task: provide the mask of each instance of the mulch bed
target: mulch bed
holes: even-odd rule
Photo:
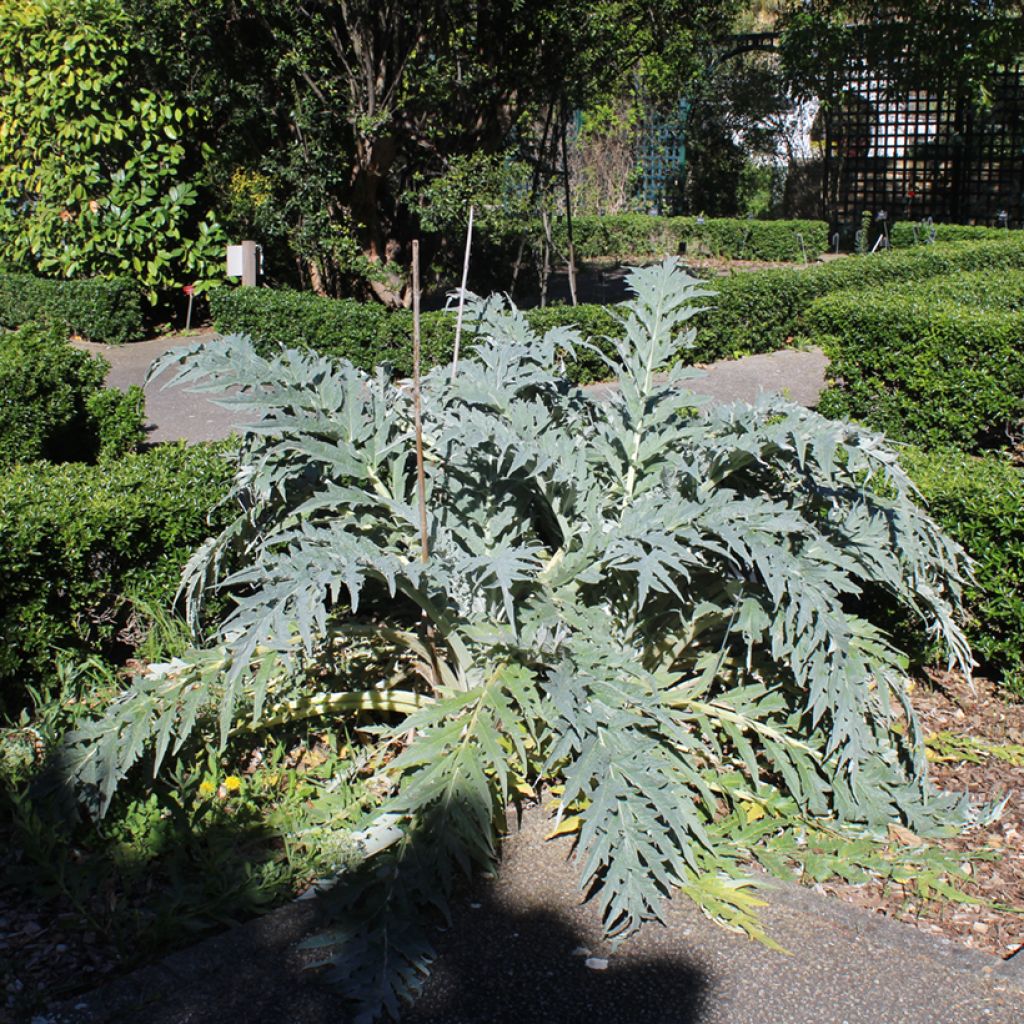
[[[1024,946],[1024,769],[988,756],[978,764],[967,761],[935,762],[931,766],[933,780],[942,790],[966,792],[976,801],[1008,800],[1000,818],[989,826],[970,830],[942,842],[947,849],[966,852],[987,849],[999,853],[994,860],[976,860],[971,863],[971,880],[960,888],[981,902],[974,904],[956,904],[943,900],[921,902],[898,885],[826,883],[821,888],[840,899],[957,941],[963,945],[1007,958]],[[926,735],[942,731],[982,739],[997,744],[1024,744],[1024,704],[1006,702],[989,680],[977,679],[972,685],[956,674],[930,673],[927,682],[917,685],[912,698]],[[1022,913],[1009,913],[991,904],[1020,908]]]

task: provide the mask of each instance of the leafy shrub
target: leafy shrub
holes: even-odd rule
[[[772,269],[736,274],[715,281],[716,296],[701,320],[702,336],[700,351],[705,358],[723,358],[735,353],[776,351],[801,333],[801,317],[815,299],[840,290],[856,290],[972,271],[1024,269],[1024,239],[1013,235],[987,241],[940,244],[899,252],[886,252],[850,257],[805,269]]]
[[[366,871],[346,880],[336,973],[370,1016],[415,990],[430,954],[418,907],[444,905],[457,871],[493,861],[496,828],[514,794],[557,782],[564,831],[576,830],[583,888],[596,889],[607,932],[619,939],[658,914],[661,897],[679,887],[720,916],[754,928],[739,912],[745,886],[737,846],[715,829],[721,815],[786,796],[796,820],[820,816],[879,827],[900,819],[922,833],[971,817],[966,802],[931,790],[919,731],[905,692],[904,661],[883,630],[850,608],[858,594],[874,588],[919,614],[962,666],[971,656],[955,620],[964,555],[914,503],[909,481],[878,436],[769,396],[753,406],[709,406],[679,387],[689,374],[680,368],[658,383],[654,371],[675,363],[689,338],[683,328],[706,293],[668,261],[633,273],[624,335],[611,360],[621,388],[604,402],[570,387],[553,372],[561,351],[581,340],[564,329],[537,336],[522,317],[492,302],[474,307],[479,345],[452,382],[446,369],[430,374],[423,386],[426,503],[419,504],[410,390],[315,354],[287,351],[267,361],[240,337],[165,360],[186,365],[178,379],[246,390],[263,402],[263,416],[233,486],[243,512],[192,561],[187,579],[193,614],[217,582],[219,560],[237,552],[245,567],[232,578],[246,587],[209,648],[140,676],[122,700],[67,739],[66,765],[86,793],[102,803],[154,740],[159,757],[196,728],[228,737],[237,723],[371,712],[391,718],[380,740],[398,753],[381,768],[393,795],[362,829]],[[337,663],[366,646],[377,652],[378,668],[347,672]],[[887,481],[883,494],[863,486],[872,475]]]
[[[57,280],[41,278],[30,274],[0,273],[0,327],[15,328],[31,321],[42,321],[59,328],[67,334],[77,334],[89,340],[111,344],[119,344],[139,339],[144,333],[139,287],[126,278],[98,278],[82,280]]]
[[[152,59],[141,48],[137,31],[120,0],[48,0],[44,3],[0,3],[0,195],[0,256],[13,265],[64,278],[127,275],[145,289],[152,304],[161,290],[223,279],[224,232],[200,204],[194,165],[197,147],[190,137],[199,117],[195,108],[178,104],[172,93],[146,88],[137,68]]]
[[[1005,229],[973,225],[941,224],[930,225],[909,221],[902,221],[894,224],[890,230],[890,243],[898,249],[927,243],[934,228],[935,234],[934,241],[940,243],[960,241],[994,239],[1005,233]]]
[[[954,449],[929,452],[910,448],[900,458],[927,502],[931,514],[951,536],[961,543],[974,560],[976,584],[968,588],[965,595],[970,613],[968,635],[985,671],[1002,680],[1006,688],[1024,698],[1024,471],[1002,455],[992,453],[978,457]]]
[[[784,347],[799,333],[801,316],[815,298],[837,290],[915,280],[964,270],[1024,268],[1024,242],[1001,237],[995,241],[926,247],[902,253],[882,253],[801,269],[768,269],[714,279],[714,294],[697,320],[701,330],[693,348],[679,355],[687,362],[708,362],[742,353],[774,351]],[[218,289],[211,294],[211,308],[218,331],[250,335],[261,355],[277,351],[280,346],[304,348],[349,359],[357,366],[367,370],[380,363],[389,362],[402,376],[411,373],[411,314],[347,300],[332,300],[304,293],[263,289]],[[527,311],[527,321],[539,331],[559,325],[577,328],[607,349],[602,337],[616,338],[621,330],[605,306],[552,307]],[[441,364],[451,357],[456,319],[452,313],[433,313],[423,316],[423,357],[426,365]],[[567,376],[580,384],[603,379],[608,371],[600,356],[589,350],[576,352],[566,363]]]
[[[73,348],[59,332],[31,324],[0,338],[0,466],[40,459],[55,461],[93,461],[98,457],[116,456],[135,448],[142,437],[142,391],[136,387],[126,394],[103,386],[109,363]]]
[[[821,410],[827,414],[857,418],[899,439],[930,446],[955,444],[969,449],[1005,445],[1024,414],[1024,367],[1019,354],[1024,332],[1024,273],[999,276],[980,274],[919,283],[898,290],[876,289],[831,295],[813,302],[803,319],[807,335],[829,354],[831,387],[821,399]]]
[[[142,388],[132,384],[124,393],[116,388],[105,388],[95,391],[86,398],[86,406],[90,428],[94,430],[98,447],[97,456],[100,461],[119,458],[136,451],[145,439],[144,393]]]
[[[83,656],[122,650],[127,646],[123,632],[131,611],[126,595],[134,592],[155,603],[169,604],[176,590],[181,571],[193,548],[226,519],[220,511],[208,526],[207,515],[225,493],[232,471],[220,447],[201,445],[192,447],[170,446],[96,466],[38,464],[17,466],[0,479],[0,700],[5,705],[18,702],[24,685],[51,676],[55,652],[62,648]]]
[[[412,314],[407,311],[390,311],[379,305],[347,300],[334,300],[292,290],[246,289],[218,289],[211,294],[211,308],[216,328],[225,333],[239,333],[251,337],[259,354],[269,355],[284,347],[314,350],[322,354],[348,359],[355,365],[367,369],[387,362],[402,377],[412,373]],[[552,307],[527,311],[528,322],[542,330],[559,325],[572,326],[593,334],[616,333],[619,325],[604,307],[591,305],[574,307]],[[455,314],[450,312],[433,312],[422,316],[422,344],[424,365],[439,365],[450,359],[454,344]],[[570,375],[582,382],[601,379],[606,369],[598,356],[580,351],[570,365]]]
[[[828,248],[828,226],[825,222],[808,220],[766,221],[727,218],[663,217],[635,213],[603,216],[573,217],[574,249],[579,259],[612,258],[620,260],[643,257],[661,258],[684,250],[688,253],[704,253],[724,258],[781,261],[802,260],[805,252],[811,261]],[[557,220],[552,229],[555,244],[564,251],[567,244],[567,228],[565,220]],[[803,248],[798,235],[803,237]]]

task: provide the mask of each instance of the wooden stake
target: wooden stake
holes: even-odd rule
[[[451,375],[451,380],[454,381],[456,375],[458,362],[465,301],[471,252],[474,211],[472,203],[469,207],[469,214],[460,294],[459,298]]]
[[[420,275],[419,240],[413,240],[412,245],[413,308],[413,386],[414,424],[416,443],[417,478],[420,513],[421,551],[421,560],[425,564],[429,558],[429,551],[422,421],[421,416],[420,370],[421,348],[420,323]]]

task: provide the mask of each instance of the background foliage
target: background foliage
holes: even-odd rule
[[[211,214],[200,205],[195,176],[197,154],[191,141],[197,111],[168,92],[142,87],[132,67],[140,52],[122,5],[111,0],[6,0],[0,6],[0,189],[5,197],[0,212],[0,259],[18,268],[56,277],[128,275],[141,284],[154,302],[160,291],[193,282],[201,288],[220,275],[224,236]]]
[[[53,682],[56,652],[67,652],[72,658],[125,656],[141,636],[137,616],[133,627],[133,596],[159,608],[170,608],[183,568],[194,548],[225,519],[226,510],[212,512],[232,476],[228,446],[189,446],[169,446],[97,465],[40,463],[12,467],[0,481],[0,641],[0,705],[7,711],[22,704],[26,685],[47,686]]]
[[[126,393],[103,387],[109,364],[72,347],[60,330],[29,324],[0,338],[0,468],[41,459],[62,462],[108,460],[134,450],[143,438],[143,398],[141,389],[135,386]]]
[[[119,344],[139,339],[145,333],[139,286],[127,277],[82,279],[69,281],[46,279],[30,274],[0,272],[0,327],[16,328],[31,321],[40,321],[61,329],[65,335],[78,335],[88,340],[110,344]]]

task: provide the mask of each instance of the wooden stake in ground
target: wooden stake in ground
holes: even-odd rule
[[[421,546],[421,559],[425,564],[429,558],[428,528],[426,502],[425,473],[421,411],[420,373],[421,347],[420,320],[420,281],[419,240],[413,240],[412,246],[413,322],[413,396],[418,492],[420,516]]]
[[[471,252],[474,211],[472,203],[469,208],[468,224],[458,308],[451,375],[451,380],[454,381],[456,375],[458,362],[465,301]]]

